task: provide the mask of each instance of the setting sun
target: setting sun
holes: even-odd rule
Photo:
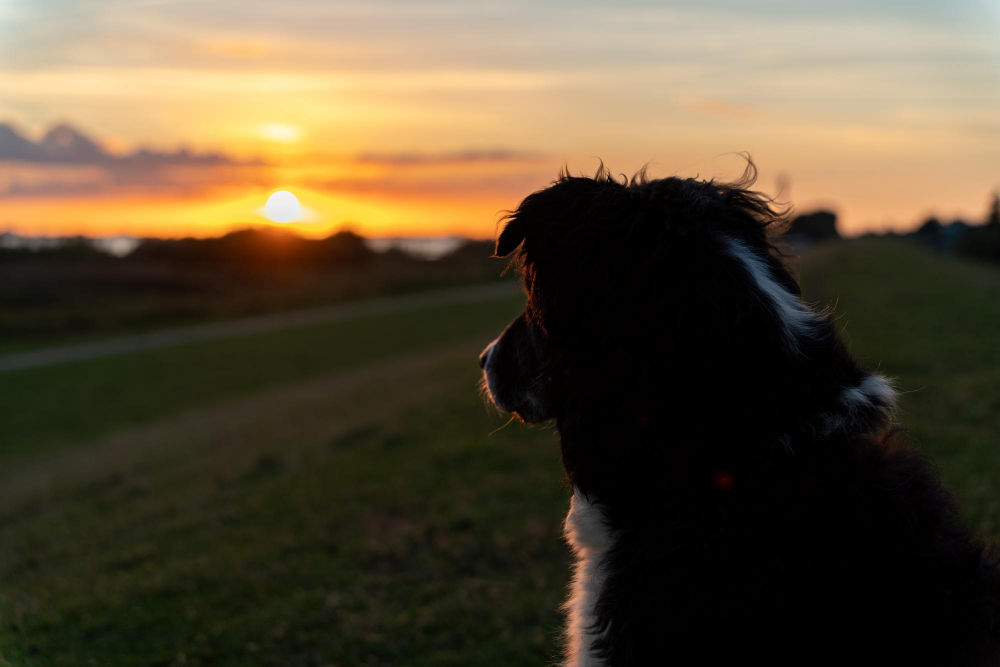
[[[268,218],[274,222],[279,223],[290,223],[300,220],[302,216],[302,211],[301,206],[297,198],[293,193],[283,190],[279,190],[270,195],[265,206],[265,213]]]
[[[288,143],[297,141],[301,135],[301,130],[297,126],[281,123],[268,123],[261,126],[259,129],[261,135],[270,140],[278,142]]]

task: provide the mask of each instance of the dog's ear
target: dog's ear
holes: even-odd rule
[[[609,176],[605,177],[603,172],[599,172],[601,180],[584,177],[575,177],[564,173],[552,185],[527,196],[515,210],[508,212],[504,219],[505,226],[497,240],[495,257],[505,257],[513,253],[525,239],[530,228],[532,232],[531,244],[554,237],[551,231],[553,227],[560,228],[564,231],[578,224],[580,220],[590,215],[589,209],[601,200],[601,193],[606,191],[610,183],[616,191],[624,187]],[[550,232],[541,237],[535,230],[542,225]]]
[[[507,212],[503,219],[504,227],[497,240],[495,252],[495,257],[506,257],[513,253],[525,240],[530,227],[544,221],[549,224],[557,221],[566,214],[567,202],[565,198],[566,180],[561,178],[548,187],[533,193],[524,198],[516,209]]]
[[[505,257],[514,252],[523,241],[525,237],[525,221],[520,219],[516,215],[508,217],[504,228],[497,240],[494,257]]]

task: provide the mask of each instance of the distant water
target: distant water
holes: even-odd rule
[[[392,249],[396,249],[421,259],[434,260],[449,254],[466,242],[466,238],[458,236],[446,236],[442,237],[391,237],[366,239],[367,245],[376,252],[384,252]]]
[[[140,239],[125,235],[106,237],[93,237],[89,238],[80,236],[75,237],[55,236],[23,236],[11,233],[0,233],[0,248],[11,249],[26,248],[32,250],[54,249],[76,243],[87,243],[104,252],[115,256],[122,257],[132,252],[140,244]]]

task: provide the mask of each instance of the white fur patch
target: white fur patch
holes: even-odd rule
[[[879,374],[873,374],[868,376],[856,386],[844,389],[841,395],[841,402],[850,407],[874,406],[891,410],[895,405],[896,400],[895,393],[890,380]]]
[[[867,376],[856,385],[842,389],[837,400],[840,407],[834,412],[821,415],[822,433],[829,434],[841,428],[853,429],[861,426],[859,411],[866,408],[877,410],[886,419],[890,418],[896,406],[896,393],[891,380],[879,374],[872,374]]]
[[[599,506],[591,503],[577,489],[572,497],[570,510],[565,521],[564,534],[577,559],[574,568],[569,597],[565,605],[567,623],[565,637],[566,667],[601,667],[605,663],[592,653],[590,647],[596,636],[589,631],[595,620],[594,609],[606,576],[602,566],[602,559],[613,540],[611,532],[605,524],[603,514]]]
[[[802,338],[812,337],[815,333],[817,322],[816,314],[802,302],[800,298],[783,287],[773,276],[766,262],[743,243],[727,237],[724,244],[730,256],[739,261],[751,276],[757,286],[780,321],[787,337],[789,346],[794,352],[800,352],[799,343]]]
[[[896,393],[890,380],[879,374],[873,374],[864,378],[858,385],[843,389],[838,401],[847,409],[844,419],[847,423],[854,421],[858,410],[865,408],[874,408],[887,417],[891,416],[896,404]]]

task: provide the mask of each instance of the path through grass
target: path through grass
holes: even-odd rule
[[[520,307],[514,300],[477,306],[457,306],[326,329],[292,331],[79,365],[25,372],[14,390],[5,376],[0,396],[6,438],[0,461],[0,654],[13,665],[543,665],[557,654],[558,610],[568,575],[568,556],[558,534],[568,499],[552,430],[511,425],[490,435],[505,419],[486,410],[476,393],[476,353]],[[934,256],[914,247],[885,243],[820,247],[804,260],[806,298],[834,302],[855,352],[897,378],[904,391],[901,417],[918,445],[934,455],[973,521],[993,534],[1000,533],[1000,270]]]

